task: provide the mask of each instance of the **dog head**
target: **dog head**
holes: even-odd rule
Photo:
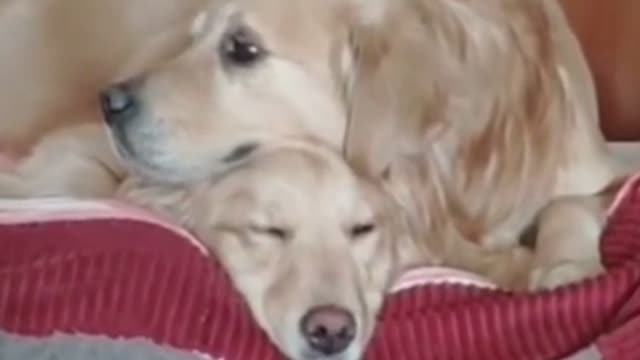
[[[249,305],[254,317],[278,347],[291,359],[329,359],[352,360],[360,358],[374,327],[383,296],[398,269],[398,245],[406,230],[393,203],[377,185],[356,176],[345,164],[339,154],[327,149],[312,149],[306,146],[261,151],[250,161],[212,183],[194,185],[189,189],[164,185],[148,186],[132,185],[125,187],[123,196],[147,207],[168,213],[194,232],[215,253],[229,273],[235,285]]]
[[[470,168],[486,163],[493,153],[510,154],[503,162],[524,163],[528,161],[513,158],[522,152],[487,146],[499,137],[530,137],[522,143],[556,141],[549,134],[562,133],[557,121],[548,120],[559,114],[549,112],[553,84],[552,53],[549,47],[548,20],[541,4],[525,3],[512,6],[501,0],[490,4],[428,0],[333,0],[314,2],[299,0],[208,0],[208,6],[191,22],[191,44],[171,61],[151,68],[111,88],[102,94],[104,113],[119,153],[134,168],[163,181],[191,180],[221,172],[249,158],[260,147],[275,143],[285,136],[310,136],[345,150],[349,158],[378,173],[399,156],[424,153],[435,145],[444,156],[461,158],[461,167]]]
[[[515,199],[543,199],[553,185],[559,167],[568,161],[563,147],[572,119],[565,104],[567,100],[556,68],[558,52],[552,40],[558,20],[552,23],[546,9],[552,2],[409,0],[330,0],[322,1],[288,0],[209,0],[209,7],[192,22],[192,44],[176,58],[108,90],[103,97],[105,113],[116,147],[131,167],[158,181],[186,182],[221,173],[254,157],[259,149],[277,144],[289,136],[309,136],[343,151],[352,166],[373,177],[385,174],[394,188],[402,190],[413,184],[426,184],[435,190],[427,197],[422,185],[405,192],[422,196],[406,196],[405,208],[415,208],[414,202],[434,198],[445,219],[457,207],[464,222],[474,222],[473,230],[464,237],[481,238],[477,233],[511,220]],[[414,211],[415,223],[435,223],[433,211]]]
[[[105,117],[119,154],[135,168],[152,177],[177,181],[199,178],[221,172],[250,157],[257,149],[277,142],[280,138],[293,135],[311,136],[326,142],[337,148],[341,147],[346,126],[346,116],[342,96],[348,36],[345,19],[338,1],[316,3],[298,0],[275,3],[268,1],[230,1],[214,0],[193,22],[191,32],[193,43],[176,58],[111,87],[103,93],[102,100]]]

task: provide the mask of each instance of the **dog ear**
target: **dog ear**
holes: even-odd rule
[[[180,225],[187,228],[193,227],[194,223],[194,218],[192,214],[192,205],[194,197],[194,189],[187,186],[181,186],[170,184],[165,184],[152,182],[137,176],[131,176],[125,180],[118,190],[116,198],[154,212],[156,214]]]
[[[380,175],[386,172],[395,157],[405,155],[410,156],[422,153],[429,137],[429,133],[434,131],[439,119],[431,115],[438,114],[438,109],[444,109],[444,99],[440,95],[435,77],[429,74],[429,47],[423,36],[415,36],[415,28],[400,25],[401,19],[396,19],[392,17],[374,25],[360,25],[353,29],[350,44],[354,59],[346,99],[349,116],[345,145],[346,158],[356,167],[370,175]]]

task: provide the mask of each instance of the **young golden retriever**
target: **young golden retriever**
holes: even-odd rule
[[[423,262],[425,254],[438,253],[442,263],[484,274],[503,284],[523,284],[519,275],[529,267],[528,252],[518,244],[522,233],[534,222],[536,214],[566,197],[588,197],[600,191],[621,172],[611,155],[599,129],[593,83],[579,47],[556,0],[329,0],[317,2],[298,0],[209,0],[206,8],[191,22],[190,45],[177,57],[107,89],[102,96],[102,107],[111,138],[125,168],[157,182],[184,184],[223,174],[290,136],[309,136],[343,151],[353,167],[365,175],[384,180],[386,190],[404,207],[418,248],[411,262]],[[579,236],[564,236],[569,253],[546,251],[535,276],[537,286],[552,286],[591,275],[601,269],[596,241],[586,242]],[[84,165],[53,173],[51,167],[67,166],[52,149],[36,152],[27,171],[18,170],[27,181],[19,185],[21,194],[54,193],[78,187],[73,180],[88,184],[86,194],[95,180]],[[105,154],[96,154],[94,143],[105,143],[104,136],[60,140],[65,134],[57,134],[55,143],[86,142],[89,149],[81,151],[81,146],[64,146],[66,152],[90,161],[99,158],[97,175],[114,178],[99,180],[100,184],[118,184],[124,171]],[[16,186],[0,180],[0,191]]]
[[[247,301],[255,318],[276,345],[291,359],[333,359],[354,360],[360,358],[376,323],[376,314],[394,276],[399,271],[401,242],[408,239],[407,226],[392,199],[374,183],[356,175],[335,150],[309,141],[298,142],[292,141],[275,148],[261,149],[250,160],[218,178],[185,185],[154,183],[141,178],[129,179],[118,192],[120,197],[165,214],[191,229],[218,257],[229,273],[236,287]]]

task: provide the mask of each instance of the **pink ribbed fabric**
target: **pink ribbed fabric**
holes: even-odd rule
[[[100,218],[25,224],[0,225],[0,328],[16,334],[45,336],[55,331],[91,334],[103,334],[115,337],[148,337],[159,343],[202,352],[229,360],[265,360],[282,358],[253,322],[244,304],[232,288],[226,274],[200,251],[177,234],[157,225],[134,220]],[[550,292],[531,294],[512,294],[481,287],[446,285],[427,285],[404,290],[389,297],[366,357],[372,360],[539,360],[558,359],[595,343],[606,360],[640,360],[640,181],[635,180],[619,204],[604,235],[601,249],[609,272],[599,278]]]

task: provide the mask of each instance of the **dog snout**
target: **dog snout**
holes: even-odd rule
[[[100,97],[102,109],[106,122],[110,125],[114,125],[116,123],[126,121],[134,117],[138,113],[140,105],[132,85],[131,83],[121,83],[112,86],[100,94]]]
[[[346,350],[356,336],[356,324],[353,315],[348,310],[335,306],[322,306],[311,309],[301,320],[301,331],[308,344],[314,351],[327,356],[339,354]]]

